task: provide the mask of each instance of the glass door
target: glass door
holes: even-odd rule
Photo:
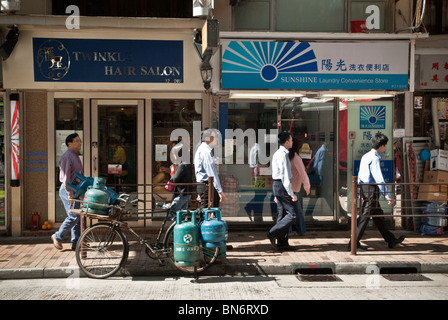
[[[144,173],[143,175],[144,165],[144,133],[143,123],[144,104],[143,100],[92,100],[91,117],[91,124],[92,128],[91,139],[91,159],[90,168],[92,177],[102,177],[106,178],[106,185],[114,190],[118,193],[126,193],[130,194],[139,192],[139,185],[143,185]]]
[[[281,113],[281,130],[290,132],[299,147],[299,153],[307,170],[308,175],[311,187],[310,194],[307,196],[302,187],[301,197],[301,201],[306,222],[329,221],[335,220],[334,199],[334,186],[336,173],[334,167],[334,161],[336,160],[334,132],[334,104],[332,99],[325,100],[321,99],[298,98],[280,102],[279,112]]]

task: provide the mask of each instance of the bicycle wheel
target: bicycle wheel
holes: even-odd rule
[[[77,262],[80,268],[88,277],[98,279],[103,279],[113,275],[125,264],[128,256],[129,248],[125,234],[119,228],[107,223],[100,223],[92,226],[85,230],[79,239],[76,248],[76,256]]]
[[[187,273],[194,273],[195,271],[194,266],[181,266],[175,264],[174,255],[174,228],[177,222],[174,222],[167,231],[165,235],[164,241],[164,245],[165,249],[169,249],[168,252],[168,257],[170,260],[178,269]],[[196,268],[196,272],[200,272],[203,271],[215,262],[219,254],[219,247],[208,248],[202,245],[202,241],[200,244],[200,253],[199,264]]]

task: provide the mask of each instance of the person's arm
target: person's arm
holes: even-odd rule
[[[288,168],[288,164],[287,160],[288,155],[284,153],[284,157],[282,154],[281,161],[281,172],[282,170],[281,180],[283,184],[284,187],[293,200],[293,201],[297,201],[297,197],[294,193],[292,189],[292,185],[291,181],[289,177],[289,172],[290,168]]]
[[[70,196],[72,195],[71,191],[66,188],[67,184],[67,183],[71,183],[70,177],[71,175],[71,163],[69,157],[62,157],[59,164],[60,173],[59,177],[62,184],[65,189],[67,194]]]
[[[310,191],[310,183],[309,178],[302,160],[301,157],[296,154],[293,159],[294,159],[294,163],[301,178],[301,181],[305,190],[307,195],[309,195]]]
[[[222,189],[216,168],[213,157],[211,156],[208,152],[204,158],[204,167],[208,176],[214,178],[213,180],[213,184],[218,193],[222,193]]]
[[[178,183],[182,182],[182,181],[185,171],[186,166],[182,164],[179,164],[176,169],[174,173],[170,178],[170,182],[171,181],[174,183]]]
[[[376,158],[372,160],[370,170],[372,176],[376,183],[381,184],[381,183],[385,183],[383,175],[381,171],[380,160],[379,158]],[[391,195],[388,193],[386,185],[378,185],[378,186],[380,190],[384,195],[387,200],[391,199]]]

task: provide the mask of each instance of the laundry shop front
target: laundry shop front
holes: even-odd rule
[[[277,149],[277,133],[288,130],[297,142],[300,155],[305,165],[311,186],[310,194],[306,195],[302,187],[300,199],[307,227],[330,228],[347,226],[351,191],[350,178],[357,173],[362,155],[371,149],[371,137],[381,131],[391,139],[382,161],[382,167],[386,182],[394,182],[393,133],[396,128],[405,128],[405,111],[410,89],[409,74],[413,43],[407,35],[401,39],[386,35],[369,38],[362,35],[358,38],[353,35],[342,36],[337,40],[326,34],[321,39],[307,38],[300,40],[291,40],[291,34],[273,40],[262,33],[226,32],[221,34],[220,85],[214,104],[219,105],[218,122],[224,145],[220,172],[229,203],[223,205],[223,216],[230,215],[229,220],[244,221],[255,227],[273,221],[277,213],[272,191],[270,158]]]
[[[51,16],[4,16],[0,26],[6,30],[10,24],[16,24],[20,31],[20,37],[10,57],[2,63],[5,106],[16,92],[19,99],[20,133],[19,180],[12,186],[8,181],[9,206],[6,230],[8,234],[19,235],[30,230],[32,212],[40,213],[40,226],[47,219],[53,226],[53,233],[66,216],[58,194],[60,188],[58,162],[65,149],[65,138],[69,134],[76,131],[82,139],[81,159],[83,163],[85,176],[106,177],[108,186],[120,188],[119,192],[136,193],[145,200],[144,207],[154,206],[155,201],[169,200],[170,195],[147,186],[157,182],[166,182],[170,171],[164,172],[170,165],[169,152],[172,142],[179,137],[171,137],[172,131],[181,127],[193,137],[193,123],[199,123],[198,130],[210,124],[211,118],[209,93],[205,91],[200,72],[200,61],[191,39],[193,30],[202,26],[202,22],[194,19],[147,19],[82,17],[79,30],[68,30],[65,25],[65,17]],[[125,158],[116,156],[118,148]],[[7,146],[6,153],[11,152],[11,148]]]

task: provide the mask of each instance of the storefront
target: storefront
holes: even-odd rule
[[[165,181],[167,175],[160,169],[169,167],[169,150],[175,129],[185,129],[192,138],[191,147],[197,143],[201,129],[207,127],[218,128],[222,134],[221,157],[216,154],[221,182],[228,199],[221,206],[225,220],[255,227],[272,222],[276,214],[271,188],[270,156],[277,150],[277,132],[290,131],[300,144],[300,154],[307,169],[312,187],[309,195],[302,194],[302,205],[308,224],[344,225],[347,221],[347,198],[351,196],[348,182],[356,172],[356,163],[369,147],[368,142],[373,132],[382,131],[392,138],[394,129],[403,128],[404,124],[396,125],[398,118],[406,116],[410,104],[399,97],[408,94],[413,84],[413,50],[412,35],[346,36],[336,39],[327,34],[321,39],[310,38],[311,33],[300,42],[283,37],[272,39],[261,33],[252,38],[231,32],[221,32],[221,52],[216,53],[210,61],[215,72],[210,92],[205,92],[200,73],[201,62],[192,43],[192,31],[202,27],[204,21],[187,19],[174,23],[170,20],[147,21],[143,24],[127,18],[128,27],[117,28],[116,21],[102,19],[99,28],[97,18],[85,18],[80,30],[66,30],[63,17],[52,17],[20,25],[20,37],[13,54],[2,64],[6,106],[12,93],[19,93],[21,123],[19,182],[13,185],[6,180],[9,210],[9,230],[16,234],[30,229],[31,212],[40,212],[40,221],[49,220],[56,228],[65,216],[58,194],[58,160],[64,151],[64,140],[68,132],[77,131],[83,139],[82,159],[86,176],[107,176],[108,183],[143,196],[150,207],[159,199],[168,199],[170,195],[147,187],[150,183]],[[393,152],[391,148],[383,158],[386,177],[393,179]],[[126,153],[126,161],[119,160],[118,153]],[[7,175],[11,166],[6,156]],[[10,155],[11,147],[7,145],[5,152]],[[114,171],[121,164],[121,173]]]
[[[192,31],[201,26],[201,21],[192,19],[179,20],[165,19],[146,20],[141,22],[131,18],[120,19],[126,26],[118,27],[114,18],[83,18],[79,31],[65,28],[63,17],[37,17],[36,19],[19,21],[20,37],[12,55],[2,64],[5,105],[9,105],[11,95],[15,94],[19,97],[20,137],[19,175],[16,184],[6,183],[9,207],[5,230],[14,236],[30,230],[33,211],[39,213],[41,225],[47,220],[56,228],[64,219],[66,215],[59,197],[58,160],[66,149],[65,138],[69,133],[78,132],[83,142],[81,153],[85,176],[107,176],[107,183],[122,192],[135,193],[146,200],[144,206],[151,206],[158,200],[163,201],[171,195],[146,187],[157,179],[161,182],[169,179],[169,171],[165,174],[161,168],[169,168],[170,163],[169,154],[173,130],[181,128],[193,137],[193,124],[196,120],[200,127],[210,126],[211,117],[209,93],[205,92],[200,73],[200,59],[192,44]],[[12,150],[9,144],[5,153],[10,155]],[[9,160],[7,167],[12,167]]]
[[[386,182],[394,182],[394,152],[393,133],[395,128],[405,128],[401,119],[405,113],[404,93],[409,92],[409,78],[411,47],[410,39],[382,39],[370,40],[350,39],[294,41],[290,39],[269,39],[256,34],[221,33],[222,50],[220,59],[221,69],[220,96],[215,98],[215,104],[219,104],[219,126],[224,142],[224,154],[220,170],[225,190],[232,195],[227,212],[225,203],[223,213],[234,214],[233,220],[256,223],[271,222],[277,213],[272,194],[272,183],[269,158],[277,149],[276,134],[281,131],[289,131],[299,144],[299,154],[302,158],[311,184],[311,192],[307,196],[302,188],[301,196],[303,211],[308,226],[333,226],[346,225],[351,193],[350,178],[357,173],[360,157],[371,148],[370,140],[375,133],[381,132],[389,136],[391,142],[381,161]],[[239,151],[245,161],[238,157]]]

